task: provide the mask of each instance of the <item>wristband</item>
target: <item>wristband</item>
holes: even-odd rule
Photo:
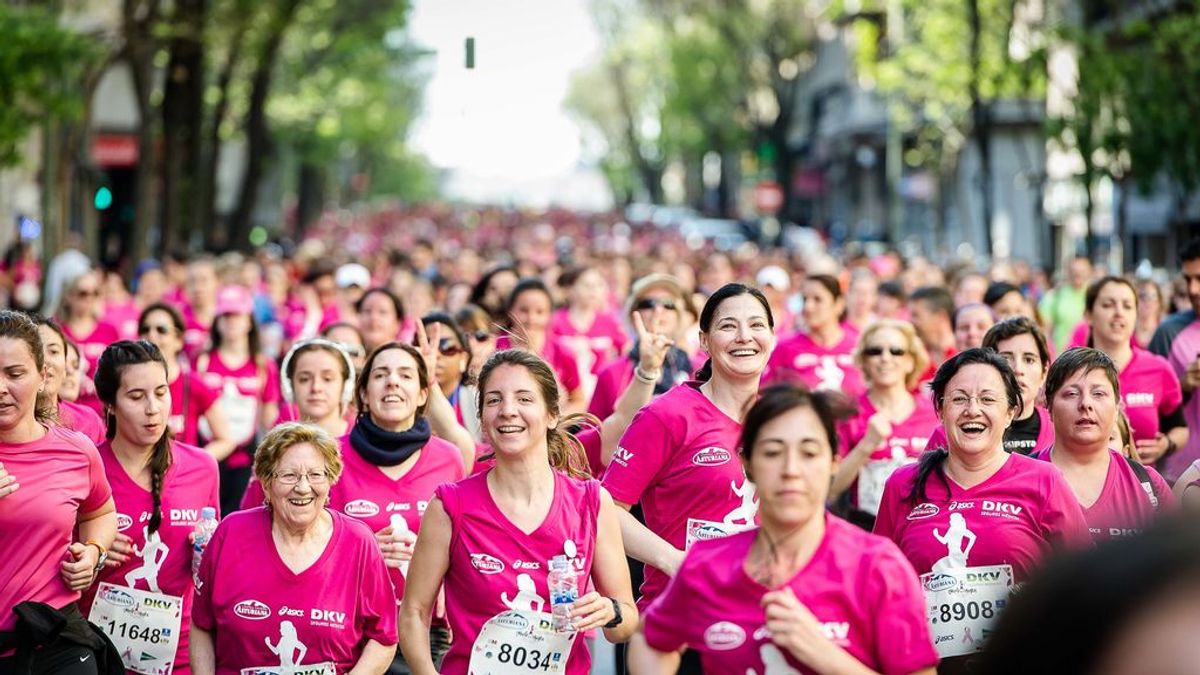
[[[648,384],[655,384],[661,376],[661,369],[654,374],[648,373],[642,370],[639,363],[635,368],[634,375],[639,381]]]

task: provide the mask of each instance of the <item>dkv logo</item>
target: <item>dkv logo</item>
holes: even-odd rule
[[[237,603],[234,607],[234,614],[242,618],[250,620],[258,620],[265,619],[271,616],[271,609],[264,603],[252,599]]]
[[[505,568],[504,562],[488,554],[478,553],[480,554],[470,554],[471,562],[472,566],[480,572],[484,574],[497,574],[503,572]]]
[[[376,515],[380,512],[379,506],[373,502],[365,499],[359,499],[347,503],[344,508],[344,512],[349,515],[357,517],[368,517]]]
[[[732,457],[730,452],[722,448],[713,446],[705,448],[695,453],[692,459],[693,464],[699,466],[718,466],[727,463]]]

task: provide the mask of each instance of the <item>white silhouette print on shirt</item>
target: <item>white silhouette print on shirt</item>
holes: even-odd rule
[[[953,569],[965,569],[968,565],[969,554],[976,542],[976,535],[967,526],[964,516],[959,512],[950,513],[949,525],[944,535],[940,535],[936,527],[933,531],[934,538],[941,543],[947,546],[948,554],[932,566],[932,572],[938,573]]]
[[[280,668],[288,668],[300,665],[307,653],[307,648],[299,639],[294,624],[288,620],[282,620],[280,624],[280,637],[276,645],[272,645],[269,637],[264,637],[265,644],[271,652],[280,657]],[[298,651],[298,655],[293,656]]]
[[[161,592],[158,582],[158,575],[162,565],[169,553],[169,548],[163,542],[158,532],[149,532],[148,526],[143,528],[145,541],[140,551],[135,544],[133,548],[134,555],[142,558],[142,565],[130,571],[125,577],[125,582],[128,587],[136,588],[136,580],[145,580],[150,591],[156,593]]]
[[[541,612],[545,604],[545,600],[537,593],[536,586],[531,576],[525,573],[520,573],[517,578],[518,591],[515,597],[510,601],[506,591],[501,593],[501,599],[504,604],[514,611],[528,611]]]
[[[760,657],[762,661],[763,667],[762,675],[800,675],[799,671],[792,668],[787,662],[782,652],[773,644],[768,642],[760,645]],[[752,668],[748,668],[745,675],[760,675]]]
[[[727,525],[734,525],[739,521],[748,526],[753,526],[758,507],[758,503],[756,495],[756,487],[748,478],[744,478],[740,488],[735,481],[731,481],[731,488],[734,493],[741,498],[741,504],[729,512],[723,519],[723,523]]]
[[[845,373],[837,363],[835,356],[827,355],[821,357],[819,366],[814,370],[820,380],[815,390],[841,391],[845,377]]]

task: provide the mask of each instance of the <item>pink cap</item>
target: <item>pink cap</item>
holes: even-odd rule
[[[248,290],[241,286],[225,286],[218,291],[215,314],[219,316],[229,314],[241,314],[252,315],[254,310],[253,298]]]

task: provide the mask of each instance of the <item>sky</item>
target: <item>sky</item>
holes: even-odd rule
[[[446,186],[450,196],[481,201],[512,202],[540,206],[553,202],[593,208],[607,207],[608,192],[598,172],[580,167],[580,130],[563,109],[570,73],[599,56],[599,42],[584,0],[417,0],[410,24],[412,41],[433,51],[423,114],[414,131],[413,145],[438,166],[452,172]],[[465,38],[475,37],[475,69],[465,69]]]

